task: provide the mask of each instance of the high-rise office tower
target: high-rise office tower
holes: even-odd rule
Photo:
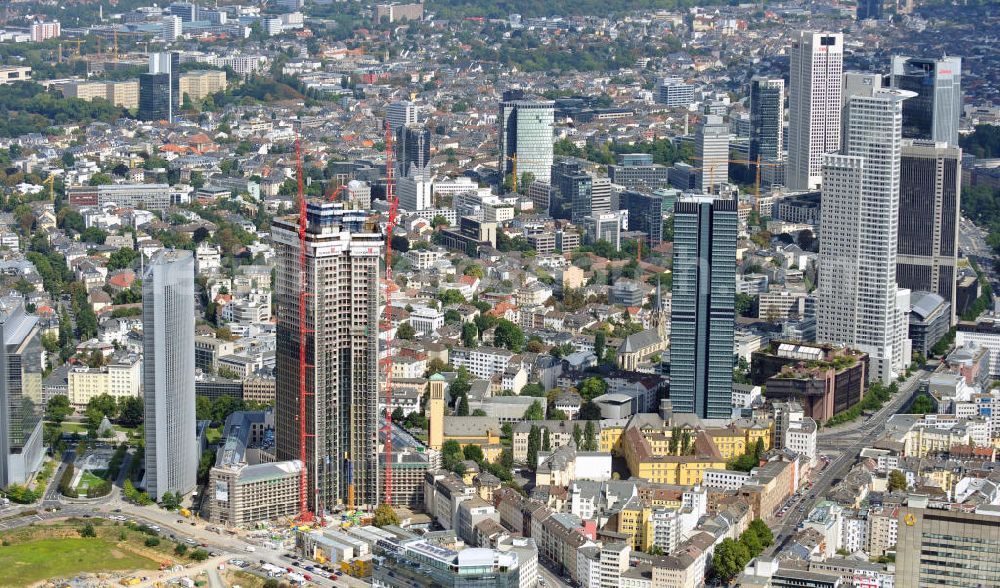
[[[943,57],[939,59],[928,59],[892,56],[891,87],[913,92],[918,94],[903,104],[903,137],[930,140],[958,145],[959,120],[962,112],[961,57]]]
[[[161,52],[149,54],[149,69],[148,73],[140,75],[139,98],[139,119],[149,121],[162,120],[173,121],[174,116],[179,112],[181,103],[179,82],[180,76],[179,52]]]
[[[523,91],[511,90],[504,93],[500,106],[498,123],[499,129],[499,166],[501,185],[508,174],[513,173],[516,159],[516,168],[519,182],[526,172],[532,174],[536,181],[549,182],[553,158],[554,101],[525,100]]]
[[[571,219],[574,224],[581,224],[584,218],[591,215],[593,200],[593,177],[583,169],[580,161],[573,159],[564,159],[555,163],[551,169],[551,183],[556,192],[550,206],[550,213],[553,218]]]
[[[171,15],[175,15],[179,17],[185,22],[192,22],[198,20],[199,7],[195,4],[186,2],[175,2],[167,7],[168,11]]]
[[[993,507],[988,505],[973,512],[928,508],[929,502],[926,496],[909,495],[906,507],[898,509],[898,540],[896,548],[895,586],[922,588],[940,586],[973,587],[1000,586],[1000,568],[996,564],[1000,554],[1000,521]]]
[[[703,121],[696,130],[695,145],[698,160],[702,170],[697,179],[697,188],[705,192],[712,192],[718,184],[728,183],[729,137],[729,127],[724,121],[723,117],[715,115],[706,115]]]
[[[612,189],[610,179],[606,177],[592,177],[591,190],[591,215],[598,215],[611,212]]]
[[[619,251],[621,247],[621,216],[619,212],[608,212],[587,217],[584,222],[588,241],[593,244],[599,241],[605,241],[609,243],[614,247],[615,251]]]
[[[200,452],[197,444],[195,406],[194,297],[194,257],[191,251],[160,250],[150,261],[143,277],[143,380],[144,387],[146,492],[158,501],[168,492],[184,495],[195,489]]]
[[[953,145],[915,140],[904,140],[902,145],[900,171],[900,193],[897,252],[897,282],[900,287],[914,290],[935,292],[952,305],[952,324],[956,318],[956,278],[960,209],[962,149]]]
[[[391,130],[395,132],[399,127],[418,123],[418,108],[413,102],[407,101],[398,101],[389,104],[386,111],[386,120]]]
[[[909,363],[909,340],[907,336],[908,290],[899,290],[896,279],[897,231],[899,212],[902,102],[913,93],[886,89],[871,89],[869,93],[852,95],[847,102],[844,146],[842,154],[826,154],[823,164],[821,222],[824,237],[820,244],[819,283],[817,305],[817,342],[848,346],[868,353],[871,360],[871,376],[887,384]]]
[[[27,314],[21,299],[2,299],[0,303],[0,340],[3,344],[0,359],[0,438],[0,486],[5,488],[12,484],[24,484],[41,465],[44,454],[42,419],[45,407],[42,392],[42,382],[45,352],[42,347],[37,317]]]
[[[277,310],[276,399],[275,408],[276,452],[279,460],[300,458],[300,419],[305,419],[306,439],[306,462],[309,508],[319,514],[347,502],[349,481],[353,476],[356,504],[379,504],[378,439],[378,385],[379,263],[383,255],[384,238],[369,223],[367,211],[344,210],[337,203],[309,202],[307,208],[304,289],[301,285],[299,219],[295,216],[274,219],[272,232],[278,259],[276,282]],[[300,342],[306,345],[306,414],[300,414]],[[300,328],[300,307],[305,304],[305,333]]]
[[[663,196],[659,194],[653,194],[627,190],[621,193],[619,197],[620,210],[627,211],[629,229],[635,231],[642,231],[647,237],[647,246],[652,248],[661,244],[662,238],[663,215],[662,208]]]
[[[824,154],[837,151],[840,147],[842,95],[843,34],[806,31],[801,31],[790,52],[789,117],[788,158],[786,177],[787,186],[794,190],[811,190],[819,186]]]
[[[415,174],[424,174],[429,176],[428,168],[430,161],[431,134],[425,127],[414,124],[398,127],[396,131],[395,155],[397,168],[396,173],[397,178],[405,177]]]
[[[672,302],[670,320],[670,398],[675,412],[694,413],[704,419],[728,419],[731,415],[734,326],[735,320],[735,272],[738,223],[737,203],[733,200],[718,200],[705,196],[683,197],[675,203]]]
[[[765,78],[756,76],[750,80],[750,127],[749,160],[755,163],[759,158],[762,162],[775,161],[781,158],[784,114],[784,81],[780,78]]]
[[[174,15],[164,16],[162,23],[162,35],[165,42],[170,43],[175,41],[182,35],[182,21],[181,17]]]

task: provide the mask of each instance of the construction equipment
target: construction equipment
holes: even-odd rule
[[[314,521],[314,514],[310,511],[308,503],[307,446],[307,429],[306,425],[307,415],[307,369],[315,367],[308,364],[307,347],[308,337],[306,300],[309,295],[306,262],[307,207],[304,191],[300,138],[296,136],[295,145],[297,184],[297,192],[299,203],[299,267],[300,271],[299,314],[299,441],[300,459],[303,465],[300,480],[300,509],[298,521],[303,524]]]
[[[81,46],[85,41],[81,39],[73,39],[65,41],[68,43],[75,44],[76,46],[74,50],[74,55],[81,56]]]
[[[775,167],[779,167],[783,164],[763,162],[758,154],[757,160],[733,159],[727,159],[726,162],[731,163],[755,166],[754,210],[759,212],[760,189],[761,179],[761,170],[762,166]],[[708,165],[709,177],[709,186],[714,186],[714,175],[715,165]],[[705,160],[703,158],[691,155],[690,159],[697,160]],[[696,170],[703,170],[706,168],[692,168]]]

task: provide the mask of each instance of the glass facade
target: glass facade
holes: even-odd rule
[[[750,133],[749,160],[754,162],[759,158],[763,161],[776,160],[781,156],[782,148],[782,135],[784,104],[784,82],[781,78],[775,79],[759,78],[755,77],[751,80],[750,95]]]
[[[535,181],[550,182],[553,156],[554,101],[504,100],[500,104],[499,129],[500,170],[502,177],[513,172],[515,154],[518,179],[527,173],[533,174]]]
[[[0,439],[0,447],[3,451],[3,462],[0,466],[0,485],[5,486],[16,483],[24,483],[31,472],[38,467],[42,456],[41,435],[41,424],[44,408],[42,397],[42,374],[44,366],[44,351],[40,343],[40,338],[36,317],[26,314],[22,302],[5,300],[0,332],[4,345],[0,391],[0,431],[7,431]]]
[[[696,414],[703,419],[728,419],[731,414],[734,327],[735,317],[735,272],[738,217],[735,201],[698,197],[679,200],[675,207],[674,223],[675,237],[674,244],[670,347],[671,376],[670,397],[675,412]]]
[[[939,59],[924,59],[894,56],[892,60],[892,88],[911,91],[918,95],[903,103],[903,137],[946,142],[952,145],[958,145],[959,120],[962,112],[961,71],[961,57],[946,57]]]

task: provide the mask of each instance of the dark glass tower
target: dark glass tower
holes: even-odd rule
[[[903,102],[903,137],[938,141],[958,145],[959,120],[962,112],[961,71],[961,57],[944,57],[940,59],[928,59],[893,56],[892,63],[891,83],[893,88],[915,92],[917,96]]]
[[[659,195],[627,190],[620,194],[620,210],[628,210],[628,226],[629,230],[645,232],[647,239],[646,246],[655,247],[662,242],[662,235],[663,215],[662,206],[663,196]]]
[[[139,98],[138,119],[145,121],[169,120],[171,113],[171,75],[166,73],[147,73],[139,75]]]
[[[397,177],[410,177],[414,165],[418,171],[422,171],[429,165],[431,137],[430,132],[424,127],[417,125],[407,125],[398,127],[396,134],[395,152],[397,164]]]
[[[784,91],[784,82],[781,78],[774,79],[755,77],[751,80],[750,93],[750,132],[749,161],[757,162],[758,157],[763,161],[772,161],[780,158],[782,150],[782,138]]]
[[[728,419],[731,415],[734,328],[735,318],[735,271],[738,222],[736,202],[732,200],[715,200],[709,197],[690,197],[679,200],[675,205],[674,224],[673,277],[670,340],[670,358],[671,372],[670,397],[675,413],[694,413],[706,419]]]

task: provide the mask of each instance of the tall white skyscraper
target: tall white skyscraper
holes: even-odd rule
[[[389,104],[386,110],[386,119],[390,127],[394,132],[402,126],[418,123],[418,108],[413,102],[404,100],[395,102]]]
[[[144,384],[146,492],[158,502],[166,492],[186,494],[195,489],[199,457],[196,435],[194,333],[194,257],[190,251],[162,250],[152,258],[143,277],[143,372]]]
[[[900,184],[902,105],[905,99],[914,96],[912,92],[874,88],[849,97],[844,113],[846,118],[844,146],[841,154],[827,154],[823,158],[821,224],[824,236],[821,240],[817,313],[817,341],[849,346],[870,354],[872,378],[888,383],[906,367],[910,353],[907,331],[910,291],[898,288],[896,278],[897,233]]]
[[[696,133],[696,151],[702,170],[697,179],[697,187],[706,192],[712,191],[716,185],[728,182],[729,138],[729,127],[724,121],[723,117],[716,115],[707,115],[701,125],[698,126]]]
[[[824,154],[835,152],[840,148],[842,92],[843,34],[808,31],[802,31],[791,49],[790,58],[788,163],[786,183],[789,188],[795,190],[815,189],[820,184]]]

